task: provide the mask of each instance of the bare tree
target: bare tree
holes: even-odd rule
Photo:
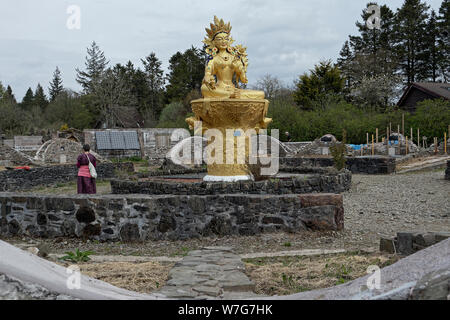
[[[108,127],[110,127],[114,125],[115,114],[113,108],[120,106],[129,106],[136,105],[135,99],[131,92],[123,73],[121,69],[117,66],[107,69],[98,80],[92,82],[92,93],[97,99],[102,119],[103,119]]]
[[[272,99],[279,95],[281,92],[283,88],[281,81],[275,76],[268,74],[264,75],[264,76],[257,80],[257,82],[255,86],[255,89],[259,90],[264,91],[266,99]]]

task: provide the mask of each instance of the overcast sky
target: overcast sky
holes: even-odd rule
[[[214,15],[231,22],[233,38],[248,48],[249,62],[248,77],[250,84],[255,84],[258,78],[268,73],[289,84],[302,73],[310,69],[321,59],[336,59],[340,50],[348,35],[358,33],[355,24],[369,0],[224,0],[218,1],[183,0],[0,0],[2,10],[0,14],[0,80],[4,86],[10,84],[18,101],[22,98],[29,86],[34,90],[38,82],[47,90],[56,66],[61,69],[64,87],[79,91],[80,87],[75,80],[75,67],[84,68],[86,49],[94,39],[112,64],[130,61],[140,67],[140,59],[154,51],[167,71],[168,59],[178,51],[183,51],[192,46],[201,47],[205,33],[204,29],[213,19]],[[66,25],[69,15],[66,10],[72,5],[79,6],[81,13],[81,29],[69,29]],[[393,0],[379,3],[386,4],[395,11],[404,0]],[[427,0],[428,4],[437,11],[440,6],[441,0]]]

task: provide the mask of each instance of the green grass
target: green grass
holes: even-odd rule
[[[72,251],[65,252],[66,254],[67,255],[60,258],[59,259],[61,260],[78,263],[76,262],[86,262],[90,261],[90,260],[89,256],[95,253],[91,251],[81,251],[78,249],[77,248],[75,252],[70,252]]]
[[[69,182],[64,182],[56,183],[52,185],[48,186],[38,186],[26,192],[30,191],[35,193],[54,194],[77,194],[77,181],[71,181]],[[96,180],[97,193],[101,194],[110,193],[110,180]]]

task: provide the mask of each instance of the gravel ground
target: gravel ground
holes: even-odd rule
[[[84,242],[78,239],[54,239],[50,240],[21,238],[11,239],[3,239],[12,243],[20,244],[25,242],[29,245],[43,242],[48,245],[51,253],[62,253],[76,249],[93,251],[99,255],[118,255],[184,256],[189,250],[197,249],[201,247],[214,245],[232,246],[238,254],[258,252],[270,252],[305,249],[335,249],[362,250],[378,248],[380,236],[395,236],[397,232],[406,231],[450,231],[450,182],[444,179],[444,170],[429,171],[404,174],[380,175],[352,175],[353,184],[351,190],[344,193],[344,230],[339,232],[305,232],[294,234],[285,233],[267,234],[252,236],[229,236],[221,238],[208,238],[183,241],[148,241],[144,243],[101,243],[94,241]]]

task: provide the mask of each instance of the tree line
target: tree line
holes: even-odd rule
[[[300,130],[303,116],[311,115],[309,125],[320,129],[325,133],[340,134],[340,128],[331,128],[318,123],[329,114],[334,114],[339,120],[351,115],[355,121],[368,114],[374,119],[380,119],[379,124],[392,118],[396,111],[395,103],[403,87],[415,81],[448,82],[450,75],[449,39],[450,21],[449,12],[450,0],[443,0],[438,12],[434,12],[426,3],[419,0],[405,0],[402,6],[395,12],[386,5],[380,6],[381,28],[368,29],[366,22],[371,13],[364,9],[361,15],[361,20],[356,22],[359,34],[348,36],[336,62],[330,60],[320,61],[308,72],[302,73],[292,85],[285,85],[275,76],[268,74],[258,79],[253,89],[263,90],[271,103],[270,111],[284,121],[273,121],[280,129],[294,133],[293,138],[299,140],[308,140],[319,134],[316,130]],[[34,91],[29,87],[21,102],[17,102],[10,86],[4,87],[0,84],[0,129],[8,134],[29,134],[44,128],[56,129],[63,125],[81,129],[100,126],[113,127],[116,121],[112,108],[120,106],[134,106],[144,118],[144,127],[186,127],[185,118],[191,112],[190,101],[201,97],[200,90],[205,64],[208,58],[203,48],[192,47],[182,52],[175,53],[169,60],[168,74],[163,73],[161,60],[152,52],[140,61],[142,65],[136,66],[130,61],[124,64],[111,65],[96,42],[92,42],[87,51],[84,67],[76,69],[76,80],[82,88],[81,93],[64,88],[60,70],[57,66],[48,87],[49,97],[45,95],[43,88],[39,83]],[[371,126],[374,122],[364,117],[360,122]],[[355,138],[363,129],[356,129]],[[349,139],[353,139],[349,128]]]

